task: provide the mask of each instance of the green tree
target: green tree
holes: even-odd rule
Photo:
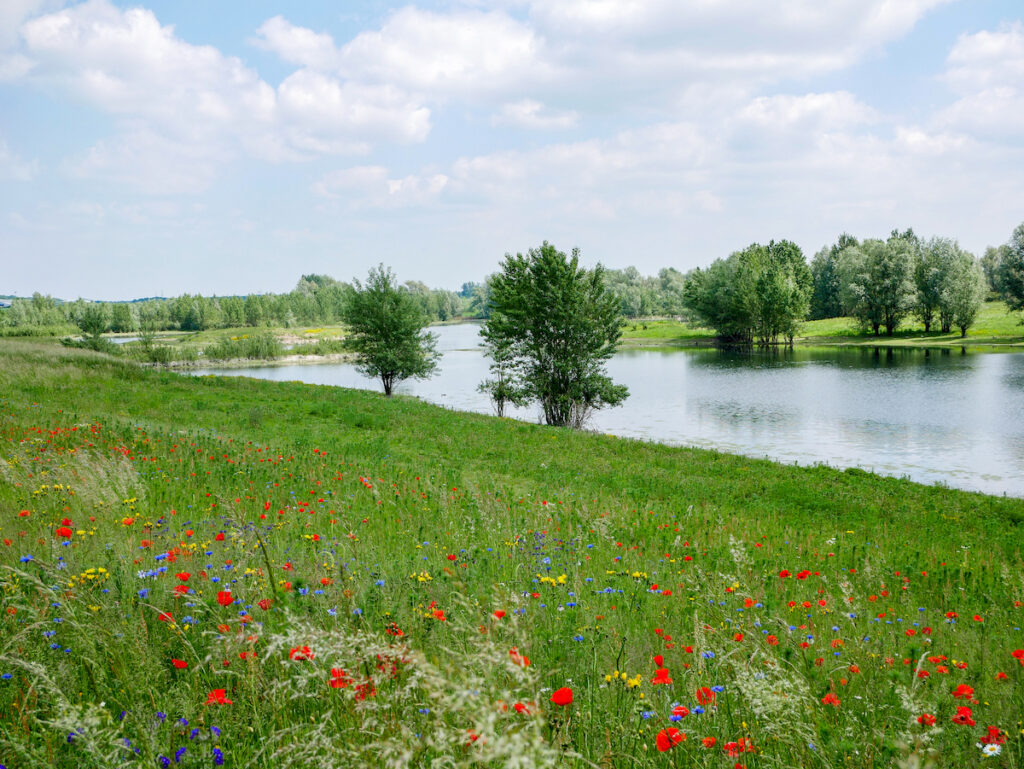
[[[133,311],[133,306],[124,302],[120,302],[112,305],[111,329],[116,332],[129,332],[135,330],[136,326],[136,320]]]
[[[968,328],[973,324],[982,305],[986,291],[986,286],[983,268],[971,254],[962,250],[954,243],[955,251],[946,271],[940,294],[940,303],[943,326],[945,331],[951,326],[957,326],[961,332],[961,337],[965,337]]]
[[[605,363],[614,353],[622,331],[619,299],[605,284],[605,271],[600,265],[591,271],[579,266],[579,249],[574,249],[570,257],[545,241],[540,248],[530,250],[526,256],[506,254],[500,269],[490,280],[490,315],[481,331],[492,360],[503,368],[503,386],[522,403],[538,402],[546,424],[581,428],[595,409],[619,405],[628,395],[627,387],[613,383],[605,370]]]
[[[730,344],[757,344],[766,346],[777,343],[780,338],[792,339],[796,332],[798,323],[806,317],[813,284],[812,274],[799,247],[791,242],[783,240],[763,246],[755,243],[723,260],[716,260],[707,270],[695,270],[688,276],[684,289],[684,301],[691,317],[698,322],[715,329],[720,341]]]
[[[925,332],[929,332],[942,303],[942,292],[945,281],[958,247],[951,239],[935,237],[923,244],[917,256],[914,272],[916,295],[913,312],[925,326]]]
[[[1024,222],[1015,228],[1008,244],[1006,244],[998,270],[998,279],[1000,294],[1011,310],[1024,310]]]
[[[440,355],[436,350],[436,336],[424,331],[429,321],[419,301],[409,291],[399,287],[392,272],[381,265],[370,270],[365,286],[356,280],[343,308],[342,321],[348,328],[347,347],[357,354],[357,367],[364,375],[381,379],[386,397],[392,395],[394,385],[403,380],[428,378],[434,372]]]
[[[999,274],[1000,266],[1005,254],[1009,250],[1006,244],[996,247],[988,246],[980,261],[986,280],[986,286],[989,293],[994,299],[999,294]]]
[[[808,317],[813,320],[838,317],[843,314],[841,295],[841,283],[838,256],[846,247],[858,245],[857,239],[844,232],[832,246],[823,247],[813,258],[810,267],[812,275],[813,286]]]
[[[75,316],[75,322],[83,333],[93,339],[97,339],[108,329],[109,319],[106,305],[101,303],[85,303]]]
[[[840,266],[843,304],[846,311],[877,335],[883,325],[887,334],[891,336],[914,304],[917,289],[913,280],[914,268],[914,256],[909,240],[901,236],[895,236],[886,241],[866,240],[858,246],[850,246],[840,253]]]

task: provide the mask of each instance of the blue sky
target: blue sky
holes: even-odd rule
[[[953,236],[974,252],[1005,241],[1024,214],[1024,27],[1020,0],[443,0],[420,4],[169,0],[140,5],[104,1],[6,0],[0,7],[0,293],[119,299],[190,292],[226,294],[288,290],[303,273],[320,272],[350,280],[382,261],[406,279],[452,288],[494,271],[502,255],[551,241],[564,250],[579,246],[586,262],[653,272],[666,265],[687,271],[754,242],[789,237],[810,255],[844,230],[865,238],[912,226],[919,234]]]

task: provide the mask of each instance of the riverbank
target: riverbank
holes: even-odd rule
[[[82,745],[139,746],[147,765],[160,765],[159,756],[208,756],[211,743],[226,767],[243,767],[266,750],[267,765],[373,765],[389,750],[406,766],[427,766],[439,755],[472,754],[482,766],[529,754],[534,766],[658,767],[667,729],[685,729],[672,754],[681,764],[736,763],[731,749],[770,765],[867,769],[910,760],[901,731],[922,732],[921,712],[943,719],[936,743],[951,766],[976,762],[976,743],[988,723],[1011,733],[1002,747],[1007,767],[1024,759],[1016,723],[1024,706],[1024,669],[1013,655],[1024,645],[1021,537],[1024,502],[823,467],[798,467],[455,412],[402,396],[233,377],[186,377],[84,350],[3,341],[0,354],[0,547],[7,654],[0,652],[0,708],[18,707],[21,728],[4,737],[7,750],[60,769],[111,764],[82,752]],[[948,722],[969,686],[976,729]]]

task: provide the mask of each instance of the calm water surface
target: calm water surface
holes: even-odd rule
[[[1024,354],[967,354],[951,351],[804,348],[785,353],[732,353],[709,349],[622,351],[607,366],[614,380],[628,385],[631,395],[622,407],[597,413],[591,426],[601,432],[680,445],[697,446],[788,462],[862,468],[927,483],[941,482],[959,488],[1024,497]],[[435,328],[443,356],[437,376],[424,382],[404,382],[396,391],[455,409],[490,413],[488,398],[476,392],[476,385],[487,376],[487,362],[478,347],[478,327],[474,323]],[[197,370],[196,374],[236,375],[380,390],[379,382],[363,378],[350,363]],[[538,422],[537,412],[523,409],[514,416]]]

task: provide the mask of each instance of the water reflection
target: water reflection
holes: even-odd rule
[[[630,387],[631,396],[623,407],[596,413],[592,428],[602,432],[684,445],[694,445],[806,464],[822,462],[840,467],[855,466],[930,483],[939,482],[970,489],[1024,496],[1024,355],[964,353],[960,349],[864,348],[804,348],[741,352],[705,348],[686,350],[621,351],[608,364],[612,377]],[[474,388],[487,374],[487,362],[479,348],[478,326],[466,324],[437,328],[442,356],[439,375],[428,381],[403,383],[397,391],[453,408],[490,413],[490,402]],[[379,389],[379,385],[360,376],[350,364],[197,371]],[[532,422],[539,419],[534,410],[522,409],[512,415]]]

